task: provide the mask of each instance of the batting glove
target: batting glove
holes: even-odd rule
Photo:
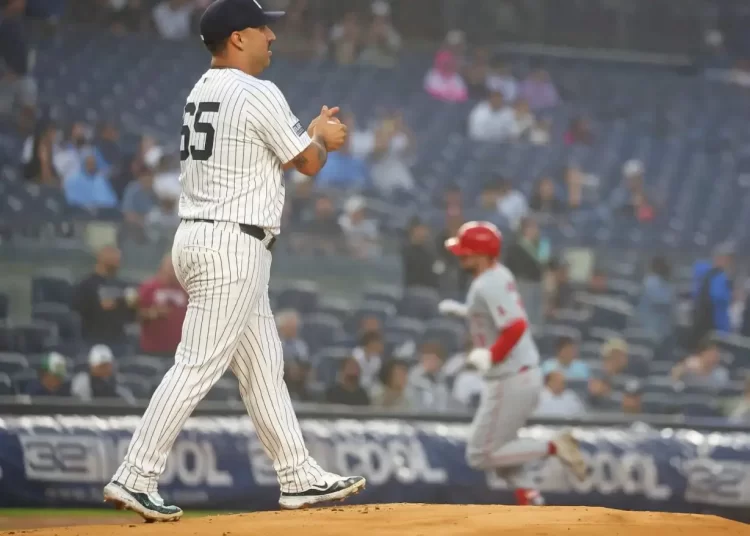
[[[489,349],[481,348],[472,349],[467,356],[467,362],[474,366],[482,375],[489,371],[492,365],[492,356]]]
[[[466,305],[455,300],[443,300],[438,304],[438,309],[441,314],[448,315],[453,315],[461,317],[465,317],[467,314],[467,307]]]

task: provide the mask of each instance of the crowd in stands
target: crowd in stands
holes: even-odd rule
[[[397,297],[381,295],[359,306],[306,308],[278,297],[277,320],[284,351],[288,387],[295,400],[418,410],[445,410],[475,407],[481,390],[481,376],[464,362],[464,328],[439,323],[434,302],[439,294],[461,294],[468,286],[467,276],[441,245],[469,218],[496,222],[505,232],[503,261],[513,272],[543,355],[546,386],[537,408],[540,415],[572,416],[599,410],[637,413],[666,407],[666,400],[649,398],[660,387],[662,393],[707,394],[729,402],[715,413],[741,420],[750,418],[750,388],[740,389],[736,360],[731,371],[713,333],[750,335],[750,297],[735,266],[735,245],[717,244],[711,259],[699,261],[685,271],[658,255],[644,268],[642,259],[628,276],[594,265],[584,283],[572,277],[570,264],[544,228],[550,221],[563,230],[584,213],[646,227],[660,216],[664,200],[649,187],[651,170],[629,152],[612,191],[602,189],[599,177],[571,158],[562,169],[537,176],[511,176],[498,168],[486,171],[474,197],[457,178],[436,190],[439,224],[420,214],[396,233],[403,271]],[[148,396],[151,383],[143,379],[163,373],[177,349],[187,302],[167,255],[153,278],[138,284],[119,280],[120,250],[108,246],[99,251],[93,272],[54,300],[35,300],[35,312],[58,325],[63,344],[53,349],[31,344],[10,326],[0,333],[0,393],[74,396],[82,400],[116,397],[128,402]],[[167,243],[178,225],[179,161],[166,145],[146,133],[134,144],[127,144],[116,121],[73,118],[64,124],[43,116],[29,69],[27,49],[4,47],[6,83],[16,88],[16,135],[24,139],[17,172],[23,182],[58,191],[70,207],[95,218],[121,217],[122,240]],[[289,247],[299,254],[342,255],[365,260],[377,260],[391,245],[375,202],[425,195],[414,165],[420,142],[403,111],[393,107],[364,120],[347,109],[341,116],[351,133],[346,146],[332,155],[315,180],[291,173],[283,224]],[[564,124],[554,124],[554,112],[565,105],[566,95],[549,71],[536,67],[522,71],[483,47],[472,46],[464,32],[450,30],[417,89],[423,99],[455,107],[463,114],[463,136],[493,150],[510,141],[544,148],[560,142],[572,150],[590,148],[601,134],[589,116],[576,113]],[[367,13],[344,13],[330,26],[307,18],[306,2],[292,2],[274,48],[286,56],[387,69],[399,64],[403,42],[386,2],[374,1]],[[152,30],[166,40],[178,41],[194,37],[196,19],[206,1],[168,0],[154,3],[132,0],[100,1],[91,16],[116,34]],[[0,41],[13,30],[23,2],[1,0]],[[604,326],[590,321],[602,307],[605,313],[629,309],[628,322]],[[686,337],[678,334],[676,317],[685,302],[693,311]],[[388,322],[398,312],[398,326]]]

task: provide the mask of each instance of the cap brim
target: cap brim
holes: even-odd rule
[[[264,11],[264,15],[267,23],[273,22],[278,20],[282,18],[286,15],[286,11]]]
[[[457,256],[466,256],[472,253],[470,252],[460,246],[458,238],[453,237],[447,239],[444,243],[446,250]]]

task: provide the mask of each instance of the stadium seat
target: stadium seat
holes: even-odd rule
[[[446,358],[462,349],[466,342],[467,332],[462,323],[458,323],[451,319],[445,318],[437,318],[427,322],[421,340],[422,343],[431,341],[440,343],[444,350]]]
[[[9,311],[9,299],[6,293],[0,293],[0,321],[3,321],[7,319]]]
[[[439,294],[435,289],[422,287],[412,287],[405,290],[399,306],[399,315],[406,317],[425,320],[437,316],[438,312],[437,307],[440,300]]]
[[[237,380],[233,378],[220,378],[207,394],[204,400],[220,402],[235,401],[241,400],[240,399],[239,389]]]
[[[72,287],[69,281],[62,278],[50,276],[37,276],[32,279],[32,304],[50,303],[61,304],[70,306],[72,294]]]
[[[341,340],[343,329],[341,322],[334,316],[321,313],[316,313],[305,316],[301,325],[301,334],[303,339],[309,347],[311,352],[313,353],[322,348],[330,346]]]
[[[286,309],[293,309],[304,315],[311,313],[316,309],[318,298],[318,288],[315,283],[308,281],[298,281],[287,286],[279,292],[276,306],[279,312]]]
[[[171,365],[171,361],[162,358],[146,356],[136,356],[131,358],[123,360],[117,363],[118,369],[120,373],[130,375],[135,375],[147,378],[160,380]]]
[[[377,301],[385,303],[390,303],[396,307],[402,298],[402,292],[399,287],[390,285],[372,285],[365,288],[363,295],[363,299],[366,301]]]
[[[28,360],[24,355],[17,353],[4,352],[0,354],[0,372],[11,376],[25,369],[29,369],[29,364]]]
[[[146,400],[151,396],[153,381],[146,377],[136,374],[125,374],[121,373],[116,376],[118,380],[123,386],[128,388],[136,399],[141,400]]]
[[[30,369],[24,369],[12,375],[11,374],[11,378],[15,392],[18,394],[26,394],[28,385],[31,381],[35,380],[38,376],[38,371]]]
[[[26,354],[38,354],[55,349],[59,343],[59,338],[56,324],[45,321],[36,320],[29,324],[17,325],[13,327],[13,331],[15,338],[16,351]]]
[[[366,317],[374,317],[378,319],[381,325],[385,325],[388,319],[396,316],[396,309],[392,304],[376,301],[364,301],[359,307],[355,313],[350,318],[345,328],[348,333],[359,333],[361,321]]]
[[[60,350],[67,355],[75,355],[81,342],[81,321],[80,316],[77,312],[69,310],[65,304],[44,302],[35,305],[32,311],[32,318],[54,324],[56,327],[59,338]]]
[[[0,371],[0,396],[12,396],[16,394],[13,388],[13,384],[9,375]]]
[[[355,308],[351,303],[346,300],[326,297],[321,297],[318,303],[318,306],[316,312],[336,317],[342,325],[346,324],[348,319],[354,312]]]

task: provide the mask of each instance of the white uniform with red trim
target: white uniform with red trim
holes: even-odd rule
[[[539,352],[528,329],[502,362],[493,366],[486,374],[485,387],[481,401],[472,423],[467,445],[467,461],[472,467],[483,470],[498,470],[511,486],[517,488],[530,488],[534,485],[528,481],[522,468],[523,464],[547,456],[550,449],[549,441],[518,437],[518,431],[525,424],[536,408],[543,385],[543,377],[539,364]],[[506,267],[497,264],[479,275],[472,283],[467,295],[466,312],[474,348],[490,348],[507,325],[519,319],[528,320],[512,274]]]

